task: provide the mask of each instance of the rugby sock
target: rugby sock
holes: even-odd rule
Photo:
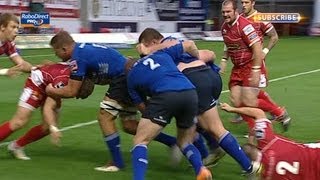
[[[252,128],[253,129],[255,125],[255,121],[252,117],[242,114],[241,113],[241,117],[244,118],[242,119],[246,121],[249,129],[250,132]]]
[[[207,143],[208,148],[209,146],[210,151],[214,151],[215,149],[219,148],[219,145],[215,138],[214,138],[206,131],[201,131],[200,133],[205,139]]]
[[[49,130],[44,131],[42,127],[42,125],[37,125],[32,128],[25,134],[16,141],[16,145],[19,147],[22,147],[28,144],[38,140],[48,135],[49,134]]]
[[[171,146],[176,145],[176,138],[174,137],[161,132],[153,139],[156,141],[164,144],[170,147],[173,147]]]
[[[246,172],[250,172],[252,167],[251,166],[251,162],[244,152],[241,148],[234,136],[228,131],[220,137],[219,142],[220,147],[226,152],[241,165],[242,169],[246,171]]]
[[[202,160],[203,159],[207,157],[208,157],[209,153],[202,137],[198,132],[197,134],[193,143],[193,144],[199,151],[201,155]]]
[[[191,164],[195,171],[196,175],[198,175],[200,171],[202,166],[203,166],[200,153],[197,148],[193,145],[192,144],[188,144],[181,149],[181,150],[184,155],[188,160]]]
[[[270,97],[266,91],[260,90],[258,96],[258,100],[257,105],[258,103],[258,108],[262,109],[264,111],[269,112],[273,115],[277,116],[281,116],[283,113],[283,109],[276,104]]]
[[[10,127],[10,123],[8,122],[3,123],[0,127],[0,141],[4,140],[5,139],[10,135],[13,133],[13,132]]]
[[[117,131],[116,133],[110,134],[112,135],[105,136],[105,142],[110,150],[114,165],[118,167],[118,168],[122,168],[124,167],[124,163],[122,157],[120,149],[120,137]]]
[[[133,180],[142,180],[144,179],[147,168],[148,163],[147,152],[147,146],[142,144],[138,144],[133,148],[131,152],[132,156],[132,164],[134,176]]]

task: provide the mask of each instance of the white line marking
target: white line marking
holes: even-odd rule
[[[28,57],[43,57],[52,56],[56,56],[53,54],[45,54],[41,55],[32,55],[24,56],[22,55],[23,58]],[[9,59],[9,57],[7,56],[0,56],[0,59]]]
[[[274,82],[291,78],[296,77],[313,73],[320,72],[320,69],[315,69],[317,70],[308,71],[300,73],[290,75],[281,77],[280,78],[276,78],[268,81],[270,82]],[[71,126],[66,126],[68,127],[61,128],[61,131],[66,131],[72,129],[89,125],[94,124],[98,122],[97,120],[93,120],[88,122],[83,123],[79,123]],[[2,142],[4,143],[0,143],[0,147],[8,145],[11,142]],[[221,92],[223,93],[222,94],[229,92],[229,90],[225,90]]]

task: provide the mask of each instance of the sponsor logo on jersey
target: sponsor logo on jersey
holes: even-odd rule
[[[258,34],[257,33],[253,33],[248,36],[248,37],[250,41],[251,41],[258,37]]]
[[[246,36],[247,35],[253,32],[254,32],[255,29],[254,28],[251,24],[248,25],[243,28],[243,31]]]

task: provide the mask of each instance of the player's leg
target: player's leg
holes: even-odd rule
[[[232,104],[236,107],[240,107],[241,105],[241,98],[240,93],[241,95],[241,89],[239,87],[241,86],[234,86],[230,88],[230,100]],[[243,118],[238,114],[236,114],[230,121],[230,122],[235,123],[239,123],[243,122]]]
[[[241,99],[241,103],[239,107],[243,106],[256,107],[257,107],[257,95],[259,91],[259,89],[257,88],[255,88],[244,86],[242,87],[241,88],[241,95],[240,93]],[[253,128],[255,124],[255,122],[253,118],[245,115],[241,115],[243,119],[247,122],[249,129],[249,135],[250,137],[250,133]]]
[[[0,141],[2,141],[5,139],[15,131],[21,128],[27,124],[32,114],[33,110],[20,106],[18,106],[15,114],[12,118],[12,119],[0,125]]]
[[[100,108],[98,116],[98,120],[100,128],[104,137],[104,141],[112,157],[112,162],[108,163],[104,166],[94,168],[96,169],[94,170],[109,172],[119,171],[122,168],[124,168],[124,164],[121,153],[120,144],[120,136],[117,129],[115,122],[116,117],[117,118],[119,111],[119,109],[122,109],[122,106],[118,104],[119,103],[114,100],[109,98],[110,97],[105,96],[103,101],[100,104]]]
[[[129,134],[134,135],[136,134],[137,126],[138,128],[139,118],[137,116],[137,109],[134,107],[125,107],[119,114],[119,118],[120,118],[123,131]]]
[[[211,105],[216,103],[219,96],[220,96],[222,88],[222,81],[220,75],[216,72],[212,70],[209,66],[204,65],[200,65],[187,68],[182,71],[185,76],[193,83],[196,88],[198,99],[198,115],[210,108]],[[194,144],[198,149],[201,152],[202,158],[207,158],[209,154],[208,150],[203,141],[202,136],[206,138],[208,144],[212,145],[216,143],[213,137],[207,135],[205,131],[201,130],[201,128],[197,128],[197,132],[201,134],[201,136],[197,135]],[[217,98],[213,98],[213,94],[215,94]]]
[[[25,146],[31,143],[39,140],[46,136],[50,133],[48,124],[43,119],[42,122],[41,124],[35,126],[28,130],[24,135],[20,137],[16,140],[12,142],[8,145],[8,149],[12,152],[17,159],[24,160],[29,160],[30,158],[25,154],[24,149]],[[56,109],[56,114],[53,115],[56,117],[52,117],[56,120],[58,119],[58,117],[60,109]],[[44,112],[42,109],[42,116],[43,118],[45,117]],[[58,108],[60,108],[61,104],[58,104]]]
[[[225,129],[218,113],[217,107],[213,107],[200,115],[199,117],[199,121],[201,125],[205,130],[209,132],[216,138],[219,143],[220,147],[232,157],[241,165],[242,169],[246,171],[246,172],[250,172],[251,170],[251,162],[241,149],[239,144],[236,139],[230,132]]]
[[[202,180],[209,179],[207,180],[212,179],[212,176],[210,171],[203,166],[201,155],[198,149],[192,144],[193,138],[195,131],[195,126],[193,126],[189,128],[178,128],[177,137],[177,142],[182,152],[188,160],[192,166],[198,179],[204,179]]]
[[[120,117],[123,130],[125,132],[129,134],[135,135],[137,127],[139,122],[137,119],[137,109],[134,107],[127,106],[120,111],[119,116]],[[154,140],[166,145],[171,148],[176,148],[173,146],[176,146],[176,138],[172,136],[166,134],[162,132],[160,132],[154,139]]]
[[[134,146],[131,152],[132,156],[133,175],[133,179],[136,180],[140,180],[144,179],[146,172],[148,163],[147,150],[148,152],[147,146],[151,140],[159,134],[163,128],[161,125],[155,123],[148,119],[144,118],[142,118],[139,122],[139,123],[136,135],[134,137],[133,142]]]
[[[26,125],[31,117],[33,110],[20,106],[18,106],[18,108],[15,115],[14,115],[12,119],[4,123],[4,124],[0,126],[0,136],[1,140],[3,140],[11,134],[17,130],[21,128]],[[31,159],[25,155],[23,149],[24,148],[16,148],[10,145],[9,143],[8,150],[10,152],[12,152],[13,156],[17,158],[18,159],[27,160]]]
[[[194,138],[193,144],[199,151],[201,155],[201,158],[204,159],[208,157],[209,156],[209,152],[207,147],[205,143],[201,134],[197,132],[196,131]]]
[[[256,88],[248,89],[250,90],[245,89],[242,103],[243,102],[245,106],[253,107],[257,107],[265,111],[265,112],[269,112],[273,115],[274,115],[276,120],[282,123],[285,132],[288,128],[291,119],[285,109],[280,107],[274,103],[274,101],[270,99],[269,95],[265,92],[261,90],[261,88],[263,88],[267,86],[267,79],[265,67],[263,66],[261,70],[261,73],[259,83],[259,87],[260,89],[258,91]],[[249,81],[248,72],[244,77],[244,86],[248,86],[249,85]]]
[[[198,122],[197,132],[201,134],[204,138],[209,149],[209,153],[207,157],[203,159],[203,164],[207,167],[209,167],[217,165],[218,161],[225,156],[226,152],[220,147],[218,141],[211,135],[213,134],[209,132],[200,127],[199,129],[200,124]]]
[[[98,120],[104,139],[106,145],[110,152],[112,157],[112,161],[105,166],[95,168],[95,170],[109,172],[117,171],[122,168],[124,168],[124,162],[121,154],[120,143],[120,136],[115,123],[115,120],[123,108],[123,104],[128,104],[129,98],[126,81],[126,77],[124,75],[116,78],[112,79],[110,83],[109,88],[103,100],[100,104],[100,110],[98,116]]]
[[[177,93],[173,93],[168,96],[170,100],[166,103],[171,109],[172,113],[176,119],[176,125],[178,129],[177,132],[177,143],[179,147],[184,155],[188,160],[192,166],[198,179],[212,179],[211,172],[203,165],[201,155],[198,149],[192,144],[194,140],[195,133],[196,127],[195,125],[196,121],[195,117],[198,112],[198,96],[197,91],[193,90],[187,90],[189,91],[184,91]]]
[[[283,127],[283,130],[287,132],[288,128],[291,119],[285,108],[280,106],[274,102],[267,92],[261,89],[260,90],[258,96],[258,107],[263,110],[270,113],[273,117],[272,120],[278,121],[282,123]]]
[[[287,114],[284,108],[282,108],[275,103],[271,98],[267,92],[262,89],[263,88],[267,87],[268,82],[267,76],[267,72],[265,67],[263,64],[261,71],[259,86],[260,90],[257,96],[258,100],[256,108],[257,107],[261,109],[266,112],[268,112],[275,117],[279,117],[285,115],[283,114]]]
[[[24,151],[24,147],[29,144],[38,140],[41,139],[49,134],[49,129],[47,125],[45,124],[40,124],[33,127],[27,132],[16,140],[11,142],[8,146],[8,150],[15,156],[15,158],[22,160],[30,160],[31,158],[26,155]]]

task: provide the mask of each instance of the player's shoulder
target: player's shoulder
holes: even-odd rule
[[[15,46],[15,45],[14,41],[6,41],[4,42],[0,42],[0,47],[8,47]]]
[[[240,23],[237,23],[241,26],[245,26],[252,23],[246,18],[247,17],[241,16],[239,14],[238,22]]]

